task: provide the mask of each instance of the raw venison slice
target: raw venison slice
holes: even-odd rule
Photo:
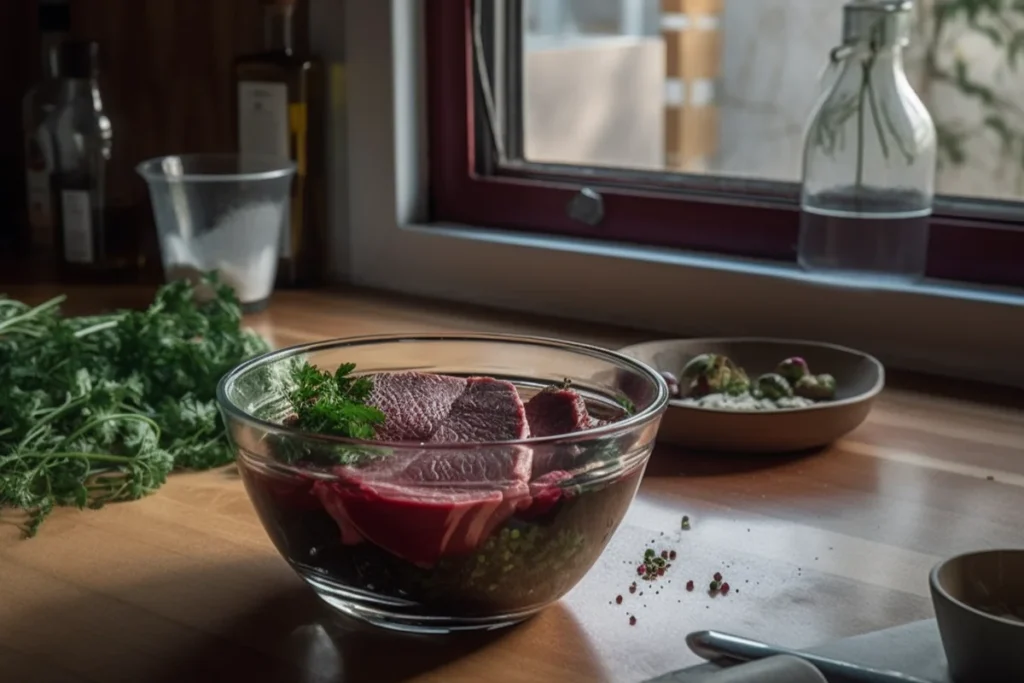
[[[447,417],[429,441],[439,443],[494,441],[506,441],[527,438],[530,434],[524,406],[514,385],[510,382],[480,377],[468,378],[465,389],[452,405]]]
[[[586,429],[591,426],[591,420],[582,396],[572,389],[545,389],[533,397],[525,406],[525,410],[531,433],[534,437],[554,436],[568,434]]]
[[[585,402],[579,393],[569,388],[560,389],[550,388],[538,393],[526,403],[525,410],[532,435],[536,437],[565,435],[591,428],[595,423],[588,413]],[[561,470],[571,470],[575,466],[579,451],[578,446],[566,444],[556,446],[550,445],[538,446],[534,453],[532,474],[535,481],[546,475],[555,473]]]
[[[427,451],[395,456],[365,468],[341,467],[336,470],[341,480],[333,483],[319,482],[314,491],[340,527],[343,543],[352,544],[366,540],[402,558],[421,566],[429,567],[445,556],[462,555],[471,552],[518,509],[526,508],[531,502],[529,485],[531,452],[526,447],[511,447],[486,451]]]
[[[428,441],[447,418],[453,405],[466,389],[467,380],[458,377],[416,372],[380,373],[373,376],[375,386],[367,403],[379,409],[386,415],[385,423],[378,428],[377,439],[385,441],[400,441],[423,442]]]
[[[570,496],[564,485],[566,481],[572,479],[572,475],[567,472],[558,470],[546,474],[529,483],[529,491],[531,498],[530,506],[521,514],[527,519],[539,516],[549,512],[562,498]]]
[[[385,423],[378,428],[377,439],[387,441],[429,443],[515,440],[528,437],[529,433],[524,406],[514,385],[509,382],[480,377],[467,379],[419,372],[381,373],[374,376],[374,389],[367,403],[383,411],[386,417]]]

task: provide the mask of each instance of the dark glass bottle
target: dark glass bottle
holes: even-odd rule
[[[54,155],[52,139],[45,124],[56,108],[60,97],[58,47],[68,36],[70,29],[70,10],[68,0],[39,0],[38,13],[42,58],[42,78],[24,97],[22,114],[25,163],[27,222],[27,242],[35,252],[53,252],[56,240],[56,208],[53,203],[52,178],[54,167]]]
[[[287,157],[296,163],[297,171],[292,187],[290,225],[283,236],[277,278],[277,286],[288,287],[317,285],[323,282],[327,268],[326,211],[324,180],[325,167],[324,110],[324,71],[321,61],[307,54],[294,40],[294,23],[297,0],[264,0],[266,33],[264,52],[237,58],[235,69],[238,148],[239,153]]]
[[[74,282],[117,281],[129,274],[137,275],[143,260],[140,245],[140,229],[130,218],[132,212],[125,208],[113,206],[109,200],[108,172],[113,151],[113,128],[104,110],[99,84],[98,44],[86,41],[67,41],[60,46],[61,91],[58,106],[48,119],[47,126],[54,141],[55,167],[53,182],[58,230],[57,234],[62,272],[66,279]]]

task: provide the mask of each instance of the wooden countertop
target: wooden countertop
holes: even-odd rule
[[[887,388],[866,424],[828,451],[804,457],[711,457],[658,448],[626,519],[595,568],[564,600],[521,626],[492,634],[431,639],[400,637],[335,620],[278,556],[260,525],[237,476],[229,470],[175,476],[153,497],[95,512],[58,511],[34,540],[20,541],[13,526],[0,524],[0,678],[13,683],[59,682],[316,681],[636,681],[696,662],[682,641],[689,631],[714,627],[797,647],[932,616],[926,573],[939,558],[974,549],[1023,545],[1019,511],[1024,510],[1024,424],[1018,395],[939,381],[897,377],[898,388]],[[356,292],[281,294],[269,310],[249,320],[279,346],[332,336],[440,330],[505,330],[561,336],[614,346],[646,338],[640,334]],[[628,595],[634,564],[651,539],[672,544],[680,555],[658,595]],[[716,570],[724,573],[734,593],[714,599],[701,590]],[[101,298],[120,306],[139,300],[139,292],[104,292]],[[98,294],[83,290],[72,296],[73,305],[95,309]],[[46,293],[35,288],[11,294],[39,298]],[[692,530],[680,531],[681,515],[692,518]],[[687,594],[683,584],[692,577],[699,589]],[[630,627],[626,610],[637,614],[638,623]],[[612,603],[622,593],[627,604]]]

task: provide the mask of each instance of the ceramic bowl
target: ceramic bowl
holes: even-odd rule
[[[865,420],[884,385],[885,373],[882,364],[872,356],[849,348],[811,341],[758,338],[707,338],[652,341],[622,348],[621,352],[662,371],[668,371],[678,375],[689,360],[700,354],[713,353],[728,356],[752,377],[772,371],[781,360],[794,356],[804,357],[814,374],[829,373],[835,377],[837,384],[836,400],[821,402],[809,407],[750,412],[713,409],[688,405],[678,400],[672,400],[661,424],[657,441],[695,450],[747,453],[779,453],[800,451],[827,445],[856,428]]]
[[[930,574],[930,587],[938,624],[951,676],[958,683],[1018,683],[1024,679],[1024,549],[983,551],[954,557],[938,564]]]

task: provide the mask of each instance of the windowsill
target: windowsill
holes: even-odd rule
[[[444,235],[456,239],[598,256],[642,263],[661,264],[690,269],[724,272],[791,281],[813,287],[857,290],[876,293],[887,292],[923,297],[966,301],[1024,308],[1024,291],[1015,289],[931,279],[906,284],[879,282],[870,285],[823,280],[810,275],[796,265],[760,260],[594,240],[587,240],[561,236],[522,233],[449,224],[405,225],[406,230]]]

